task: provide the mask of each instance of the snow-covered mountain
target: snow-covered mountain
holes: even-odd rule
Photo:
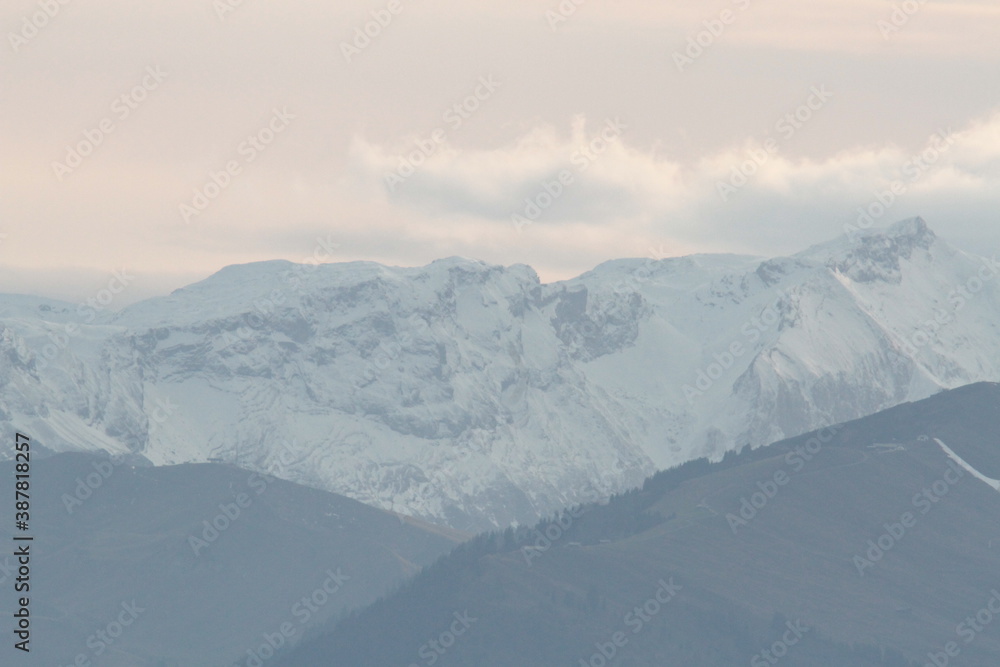
[[[6,434],[25,429],[54,450],[129,450],[161,464],[221,458],[379,506],[470,529],[530,521],[567,504],[597,499],[638,483],[656,469],[746,446],[763,444],[973,382],[1000,379],[1000,264],[960,252],[936,237],[919,218],[772,259],[725,255],[611,261],[570,281],[542,285],[528,266],[501,267],[453,257],[418,268],[393,268],[365,262],[306,266],[277,261],[227,267],[204,281],[102,318],[71,305],[27,297],[0,297],[0,424]]]

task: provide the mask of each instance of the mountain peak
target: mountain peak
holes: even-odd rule
[[[861,235],[850,245],[858,250],[867,253],[873,252],[880,255],[892,255],[908,259],[917,248],[929,249],[938,237],[929,227],[924,219],[919,216],[898,221],[888,226],[871,229]]]
[[[901,247],[917,245],[927,248],[938,238],[921,216],[903,219],[888,225],[876,227],[868,227],[861,229],[852,224],[845,227],[846,235],[834,243],[844,244],[846,236],[846,245],[853,247],[877,244],[893,243]]]
[[[860,239],[886,239],[891,241],[901,248],[909,248],[915,246],[927,248],[938,238],[922,217],[917,216],[912,218],[904,219],[884,227],[874,228],[860,235]]]
[[[885,228],[885,235],[891,237],[896,237],[907,236],[911,237],[936,236],[933,231],[929,228],[925,220],[920,215],[912,218],[901,220],[892,224]]]
[[[821,262],[831,269],[849,277],[857,282],[869,282],[876,280],[898,283],[901,277],[901,261],[910,260],[920,251],[928,251],[937,243],[941,243],[923,218],[919,216],[901,220],[886,226],[869,228],[860,230],[853,225],[847,225],[846,234],[833,241],[815,246],[795,256]]]

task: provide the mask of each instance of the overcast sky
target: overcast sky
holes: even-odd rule
[[[530,263],[546,281],[574,276],[609,258],[713,252],[782,255],[837,236],[869,206],[878,225],[921,214],[939,235],[961,247],[991,253],[1000,249],[1000,7],[995,0],[897,3],[868,0],[613,0],[502,0],[380,0],[317,2],[250,0],[93,0],[5,0],[0,7],[0,120],[0,290],[82,299],[123,269],[136,277],[116,305],[181,286],[231,264],[278,258],[418,265],[457,254],[500,264]]]

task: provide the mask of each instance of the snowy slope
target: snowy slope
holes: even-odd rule
[[[976,469],[955,452],[938,438],[934,438],[934,440],[946,454],[960,466],[972,475],[973,477],[986,484],[995,490],[1000,491],[1000,480],[992,479],[986,476]]]
[[[751,444],[755,446],[972,382],[997,379],[1000,362],[1000,283],[981,260],[949,247],[918,219],[817,246],[792,257],[769,259],[725,255],[608,262],[573,280],[543,286],[527,266],[498,267],[455,257],[417,268],[396,268],[361,262],[310,267],[277,261],[230,267],[197,284],[129,307],[108,321],[83,325],[42,369],[43,346],[72,320],[71,313],[0,300],[1,425],[31,430],[52,449],[129,449],[161,464],[221,458],[376,505],[471,529],[528,521],[567,504],[604,497],[638,482],[655,469]]]

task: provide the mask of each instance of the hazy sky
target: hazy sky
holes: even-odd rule
[[[546,281],[572,276],[610,258],[701,252],[790,253],[837,236],[880,196],[887,204],[875,225],[921,214],[944,239],[987,254],[1000,250],[1000,6],[995,0],[891,3],[873,0],[544,1],[370,0],[334,3],[254,0],[85,1],[5,0],[0,9],[5,44],[0,45],[0,290],[85,299],[122,268],[135,277],[116,305],[178,287],[231,264],[267,259],[345,261],[362,259],[409,266],[456,254],[504,264],[529,263]]]

